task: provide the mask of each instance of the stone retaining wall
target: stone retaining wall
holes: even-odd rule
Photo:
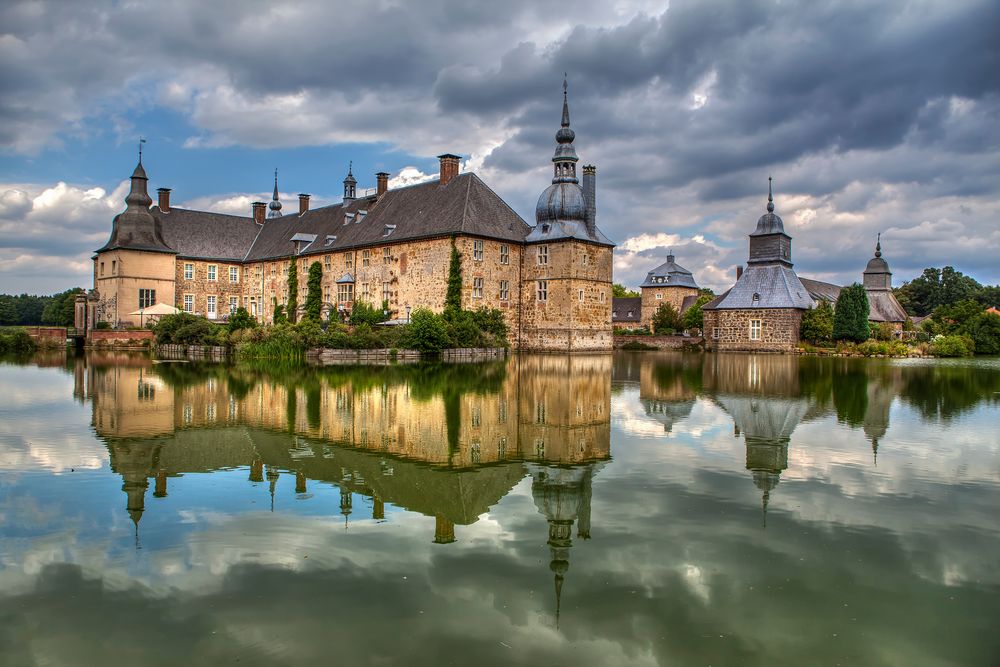
[[[30,337],[36,340],[53,340],[65,343],[67,336],[67,327],[62,327],[27,326],[23,329]]]
[[[680,349],[687,346],[694,346],[699,345],[703,342],[703,338],[691,336],[679,336],[614,335],[613,340],[613,345],[615,349],[620,349],[626,344],[630,342],[638,342],[661,349]]]
[[[135,330],[94,329],[88,332],[86,344],[92,347],[147,348],[151,345],[154,339],[153,331],[147,329]]]
[[[184,359],[195,360],[226,361],[228,357],[229,351],[227,347],[221,346],[181,345],[168,344],[157,346],[156,351],[158,357],[165,359]]]
[[[507,350],[504,348],[456,348],[452,349],[447,349],[442,351],[442,360],[446,362],[476,362],[503,359],[506,357]]]
[[[382,349],[355,350],[343,349],[315,348],[307,351],[306,356],[307,362],[318,365],[387,365],[391,363],[414,363],[420,361],[421,355],[420,351],[404,349],[400,350]]]

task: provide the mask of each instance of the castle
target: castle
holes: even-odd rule
[[[114,218],[110,239],[93,255],[93,288],[78,324],[88,330],[103,321],[117,327],[140,323],[136,312],[161,303],[221,321],[242,307],[259,320],[270,323],[278,306],[289,303],[289,262],[298,263],[299,304],[305,303],[307,271],[317,261],[323,267],[322,292],[324,316],[347,316],[357,301],[386,306],[390,322],[405,322],[416,308],[444,309],[452,246],[460,253],[463,309],[492,308],[503,312],[514,348],[572,351],[611,349],[612,257],[614,245],[596,226],[596,167],[584,166],[580,184],[565,81],[561,125],[556,135],[552,182],[538,198],[535,226],[530,226],[474,173],[459,173],[459,155],[441,154],[439,177],[433,181],[390,190],[388,173],[377,172],[375,193],[359,196],[352,169],[343,181],[343,201],[311,210],[308,193],[298,195],[298,213],[283,213],[276,172],[272,202],[253,202],[250,216],[239,216],[172,207],[169,188],[159,188],[156,207],[148,194],[148,179],[141,157],[132,175],[125,211]]]

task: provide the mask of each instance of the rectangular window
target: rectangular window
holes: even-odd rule
[[[599,298],[601,303],[605,303],[606,301],[606,293],[602,291],[599,294]]]
[[[505,265],[509,265],[509,245],[505,244],[500,245],[500,264]]]
[[[547,245],[542,245],[538,247],[537,254],[537,261],[538,265],[548,265],[549,261],[549,249]]]
[[[217,297],[214,295],[208,295],[207,298],[207,317],[210,319],[215,319],[217,314]]]
[[[354,285],[350,283],[345,283],[338,286],[338,301],[344,303],[353,301],[353,293]]]
[[[509,301],[509,280],[500,280],[500,301]]]
[[[383,248],[383,264],[387,265],[391,263],[392,259],[391,250],[389,247]]]
[[[194,280],[194,265],[191,263],[184,263],[184,280]]]
[[[663,296],[662,293],[657,293],[656,292],[655,297],[657,300],[662,300]]]
[[[543,280],[539,280],[537,283],[537,300],[541,302],[547,301],[547,281]]]
[[[155,294],[155,290],[149,289],[139,289],[139,308],[141,309],[148,308],[154,305],[156,301]]]
[[[192,313],[194,310],[194,296],[191,294],[185,294],[183,297],[183,308],[185,312]]]
[[[217,277],[217,265],[208,265],[207,270],[207,277],[208,281],[216,281]]]
[[[585,251],[582,257],[582,265],[586,266],[587,265],[588,265],[589,260],[589,256]]]
[[[104,276],[105,268],[105,264],[104,262],[100,262],[100,276]]]
[[[749,336],[750,340],[761,340],[761,320],[757,319],[752,319],[749,323]]]
[[[239,307],[239,298],[235,296],[231,296],[229,299],[229,310],[230,314],[235,314]]]
[[[382,300],[387,302],[390,298],[391,293],[390,290],[390,282],[382,282]]]
[[[232,265],[229,269],[229,276],[230,282],[235,284],[239,282],[239,268]]]
[[[370,267],[370,250],[367,249],[362,251],[362,267]]]
[[[325,255],[324,258],[324,270],[326,271],[330,271],[331,269],[331,259],[330,255]]]
[[[111,271],[113,275],[116,274],[116,260],[112,260],[111,269]]]
[[[346,269],[350,270],[353,269],[353,253],[349,252],[344,254],[345,262]]]
[[[473,278],[473,298],[482,298],[483,294],[483,287],[484,279],[480,277],[475,277],[477,278]]]
[[[717,327],[713,327],[712,330],[712,338],[714,339],[718,339],[719,337],[719,328]]]
[[[582,289],[578,290],[578,298],[580,302],[583,302],[585,299],[584,295],[584,291],[585,290]]]
[[[484,242],[481,240],[474,240],[473,247],[473,257],[474,261],[482,261],[484,258]]]

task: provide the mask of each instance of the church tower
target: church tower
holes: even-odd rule
[[[536,225],[526,237],[521,269],[522,282],[521,287],[522,319],[521,344],[524,348],[571,351],[582,350],[611,350],[612,256],[614,245],[596,226],[596,167],[588,165],[584,169],[584,188],[576,175],[578,158],[574,147],[575,133],[570,126],[567,83],[564,79],[561,125],[555,136],[556,148],[552,158],[553,176],[551,184],[541,193],[536,206]]]

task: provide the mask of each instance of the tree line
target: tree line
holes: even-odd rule
[[[58,294],[43,296],[25,294],[17,295],[0,294],[0,326],[26,326],[33,325],[72,326],[74,321],[74,306],[76,294],[85,291],[81,288],[72,288]]]

